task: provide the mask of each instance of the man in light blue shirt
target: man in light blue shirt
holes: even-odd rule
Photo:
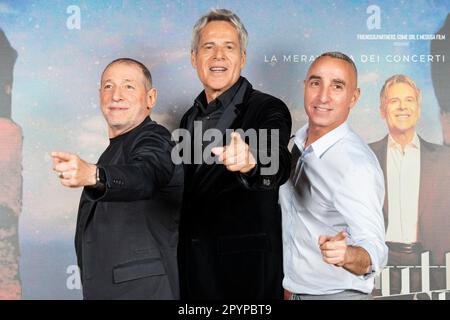
[[[280,188],[280,201],[283,217],[283,234],[284,278],[285,298],[294,300],[313,299],[370,299],[374,284],[374,278],[386,264],[388,251],[384,238],[385,233],[382,209],[385,194],[383,174],[376,157],[364,141],[350,129],[346,121],[350,111],[358,100],[360,93],[357,83],[357,70],[352,60],[346,55],[336,52],[329,52],[321,55],[313,62],[304,81],[304,107],[309,119],[308,124],[296,133],[293,150],[293,165],[291,177],[287,183]]]

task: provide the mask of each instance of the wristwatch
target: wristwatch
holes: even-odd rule
[[[104,187],[106,183],[106,176],[105,172],[103,168],[97,165],[96,168],[96,183],[94,187]]]

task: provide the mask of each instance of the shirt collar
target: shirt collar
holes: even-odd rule
[[[409,147],[420,150],[420,141],[416,132],[415,131],[412,141],[408,143],[405,147]],[[395,141],[393,137],[392,137],[390,133],[388,136],[388,147],[391,148],[396,148],[400,150],[402,150],[402,148],[400,144]]]
[[[209,106],[215,104],[219,104],[223,107],[227,107],[230,103],[236,94],[238,90],[244,79],[242,76],[236,82],[236,83],[232,85],[229,89],[224,92],[215,99],[213,100],[208,104],[207,103],[206,95],[204,90],[199,94],[195,100],[195,105],[200,108],[200,109],[204,114],[208,107]]]
[[[318,159],[333,145],[345,136],[351,130],[346,122],[345,122],[339,126],[326,134],[320,138],[310,145],[307,149],[311,148],[315,154]],[[309,125],[307,124],[297,131],[294,141],[298,148],[303,153],[304,149],[304,145],[307,138],[307,134]]]
[[[243,80],[243,77],[240,77],[236,83],[226,91],[216,98],[218,100],[221,102],[222,106],[227,107],[230,103],[236,94]]]
[[[112,143],[119,141],[121,141],[127,137],[130,133],[135,131],[142,127],[149,122],[152,122],[152,119],[149,117],[151,116],[148,116],[144,118],[144,119],[139,125],[132,129],[113,138],[109,138],[111,144]]]

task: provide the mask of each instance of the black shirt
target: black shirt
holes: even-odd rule
[[[194,120],[197,121],[202,121],[202,135],[207,129],[215,128],[225,109],[230,103],[233,99],[242,83],[244,77],[240,77],[236,83],[231,87],[215,99],[208,104],[207,101],[205,91],[202,91],[199,96],[195,99],[194,106],[200,110]]]
[[[241,76],[235,84],[208,104],[207,101],[204,89],[197,97],[194,103],[194,107],[198,109],[198,112],[193,121],[202,121],[202,136],[204,135],[205,131],[212,128],[216,128],[219,121],[226,109],[231,103],[235,97],[243,83],[245,78]],[[241,175],[247,177],[251,177],[255,175],[257,167],[256,165],[251,171]],[[192,161],[192,166],[187,174],[189,175],[198,168],[201,164],[196,164]],[[210,142],[208,141],[202,141],[202,151]],[[194,155],[194,144],[192,144],[191,154]]]

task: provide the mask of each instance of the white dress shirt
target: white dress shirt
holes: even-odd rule
[[[384,241],[385,233],[382,209],[384,198],[384,185],[383,174],[376,157],[364,141],[350,129],[346,122],[313,143],[304,150],[308,126],[304,126],[296,134],[294,142],[302,154],[297,164],[295,172],[291,174],[291,179],[280,188],[280,203],[282,210],[284,278],[283,283],[284,288],[294,293],[319,295],[336,293],[351,289],[370,294],[374,285],[374,275],[378,274],[386,264],[388,250]],[[341,231],[348,232],[347,244],[364,248],[370,256],[372,273],[362,276],[358,276],[342,268],[324,262],[318,243],[319,235],[335,235]]]
[[[413,140],[403,148],[389,135],[388,139],[387,156],[387,176],[388,216],[388,223],[386,235],[386,241],[406,243],[412,243],[417,241],[418,208],[420,177],[420,141],[416,133]]]

